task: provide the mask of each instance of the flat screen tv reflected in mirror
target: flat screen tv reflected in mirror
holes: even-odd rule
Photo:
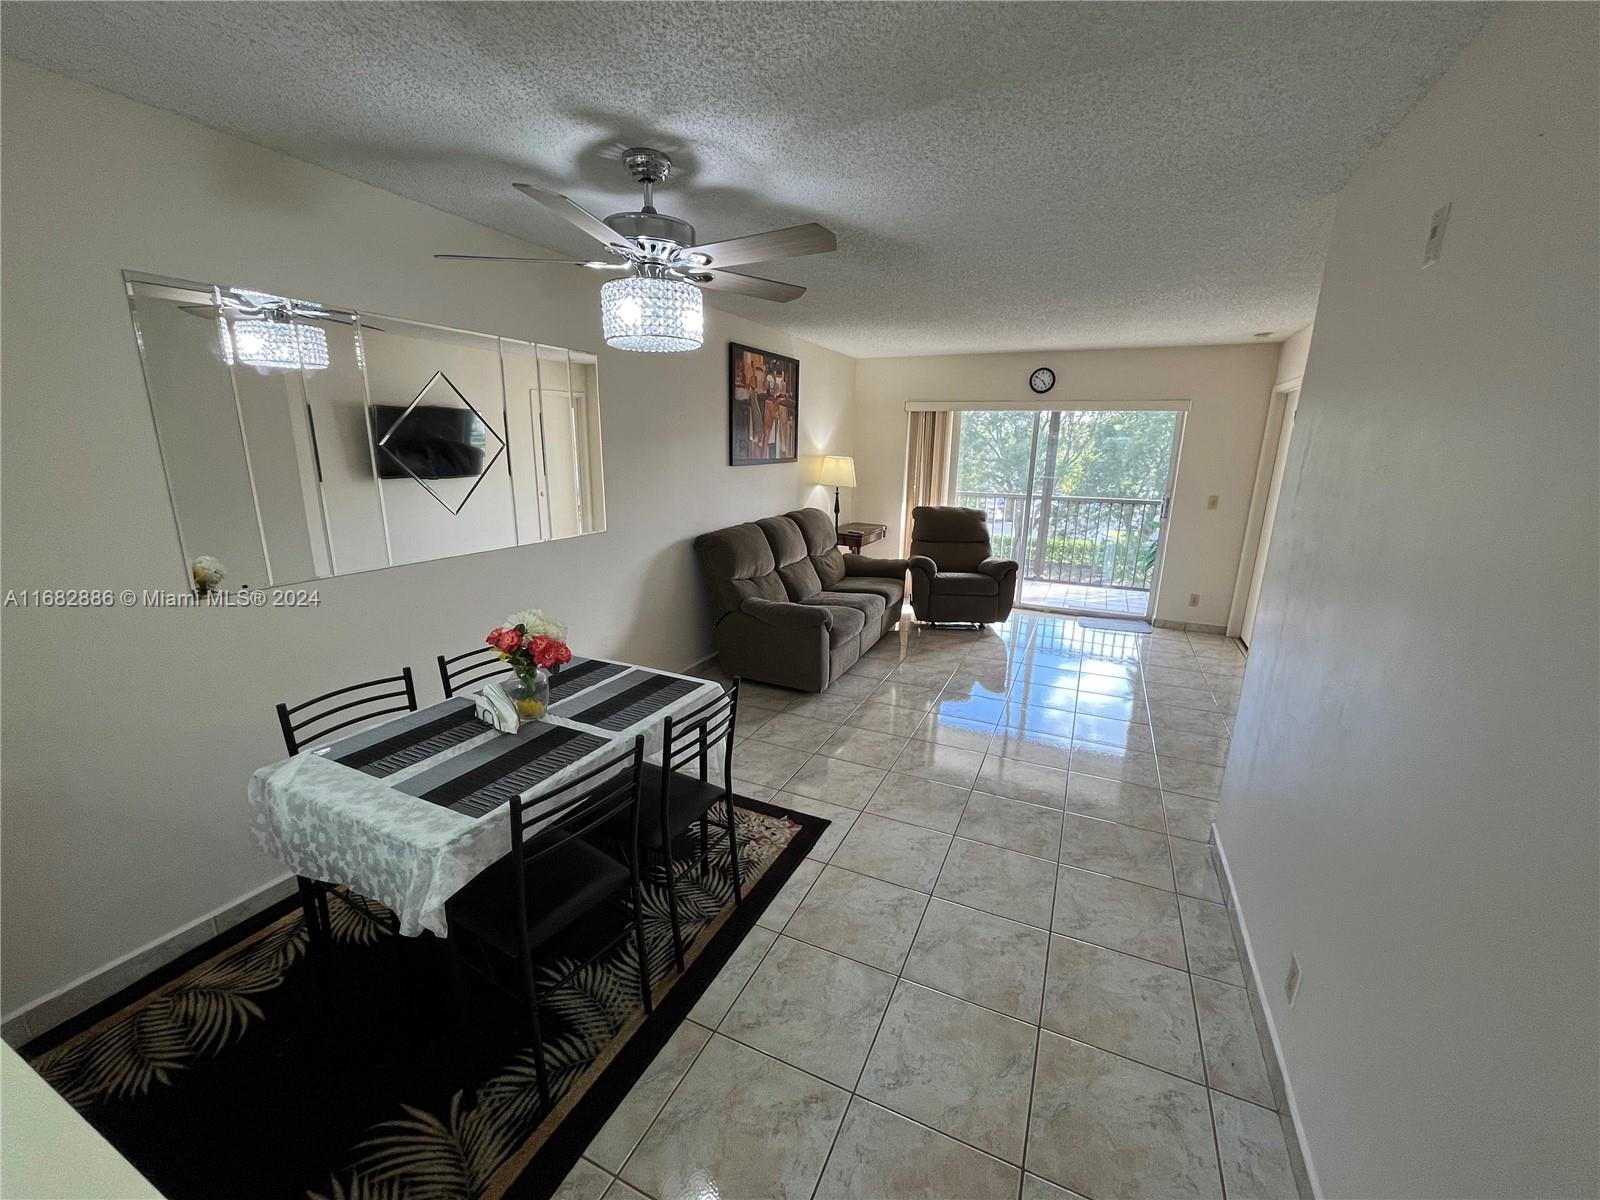
[[[472,478],[483,471],[486,438],[480,417],[473,410],[437,405],[396,406],[375,404],[371,408],[377,470],[379,478],[403,478],[409,475],[421,479]]]

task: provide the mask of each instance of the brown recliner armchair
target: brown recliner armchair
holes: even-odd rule
[[[913,509],[910,572],[912,584],[912,604],[918,620],[927,623],[988,623],[1004,620],[1013,609],[1018,563],[992,557],[985,512],[961,507],[919,506]]]

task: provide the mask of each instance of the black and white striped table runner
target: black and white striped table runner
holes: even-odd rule
[[[553,681],[549,719],[531,722],[515,735],[496,733],[476,716],[472,695],[460,695],[342,740],[318,752],[324,757],[358,770],[404,792],[472,818],[483,817],[561,771],[610,746],[704,686],[707,682],[603,660],[575,659]]]

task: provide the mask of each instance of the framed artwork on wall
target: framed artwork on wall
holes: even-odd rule
[[[729,353],[729,465],[749,465],[796,462],[798,441],[799,363],[798,359],[730,342]]]

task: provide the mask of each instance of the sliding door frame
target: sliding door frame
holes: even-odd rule
[[[1025,565],[1027,531],[1031,523],[1031,489],[1038,446],[1038,414],[1059,411],[1163,411],[1175,413],[1175,419],[1158,534],[1156,559],[1152,569],[1145,613],[1141,616],[1126,614],[1130,619],[1153,621],[1168,548],[1171,519],[1181,457],[1181,447],[1191,403],[1188,399],[1036,401],[1031,402],[910,400],[905,403],[905,411],[1003,411],[1030,412],[1036,414],[1029,464],[1029,488],[1022,529],[1013,546],[1013,554],[1020,567]],[[1119,615],[1096,609],[1040,607],[1037,611],[1102,617]],[[950,476],[953,485],[959,464],[956,458],[959,443],[953,437]]]

